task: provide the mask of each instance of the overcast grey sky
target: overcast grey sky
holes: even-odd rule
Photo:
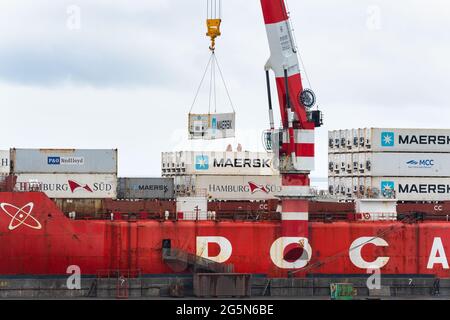
[[[0,148],[23,147],[119,148],[119,175],[124,176],[160,176],[160,152],[192,149],[223,150],[228,143],[235,145],[240,141],[247,150],[262,151],[261,132],[268,127],[267,105],[263,67],[269,55],[269,51],[259,0],[223,0],[223,35],[217,42],[217,52],[237,113],[237,138],[207,144],[187,141],[187,115],[209,55],[205,26],[206,0],[0,0],[0,106],[3,117],[0,127]],[[357,0],[290,0],[289,4],[297,41],[313,88],[325,117],[325,126],[317,131],[316,168],[312,176],[327,177],[327,131],[342,128],[365,127],[426,127],[449,128],[450,113],[450,2],[443,0]],[[202,95],[194,111],[207,112],[206,96]],[[230,111],[225,102],[217,110]]]

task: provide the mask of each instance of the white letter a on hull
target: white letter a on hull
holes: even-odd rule
[[[430,255],[427,266],[427,269],[433,269],[435,264],[442,264],[443,268],[445,269],[449,269],[449,265],[447,259],[443,245],[440,237],[439,237],[434,238],[434,239]]]

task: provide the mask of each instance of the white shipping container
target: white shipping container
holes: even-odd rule
[[[206,152],[185,151],[179,152],[162,153],[162,176],[190,175],[256,175],[267,176],[278,175],[279,172],[275,165],[273,160],[274,154],[263,152]]]
[[[348,152],[353,150],[353,130],[351,129],[349,130],[345,130],[346,140],[346,152]]]
[[[328,175],[330,176],[334,176],[335,174],[335,154],[333,153],[329,153],[328,156],[328,171],[329,171]]]
[[[413,177],[373,177],[366,179],[366,184],[370,189],[369,194],[377,194],[381,197],[389,198],[393,192],[392,198],[393,197],[400,201],[450,201],[450,178],[435,178]]]
[[[334,153],[336,152],[334,146],[335,146],[334,137],[334,131],[328,131],[328,153]]]
[[[0,175],[8,175],[10,172],[10,151],[8,150],[0,150]]]
[[[329,194],[333,195],[335,194],[335,190],[334,187],[335,189],[334,183],[335,177],[328,177],[328,190]]]
[[[352,192],[355,196],[356,195],[359,193],[359,181],[358,177],[353,177],[352,180]]]
[[[344,194],[347,196],[351,196],[353,193],[353,178],[351,177],[348,177],[344,178]]]
[[[358,168],[359,174],[360,175],[366,175],[367,173],[367,166],[366,157],[367,153],[359,153],[358,156],[359,160],[358,162],[359,170]]]
[[[77,199],[84,198],[88,199],[95,198],[116,198],[117,192],[117,176],[114,174],[18,174],[15,189],[18,192],[26,192],[30,191],[43,192],[50,198],[64,198]]]
[[[227,113],[189,114],[189,139],[195,139],[210,140],[219,139],[230,138],[235,136],[236,121],[235,120],[235,112],[231,113]]]
[[[353,152],[358,152],[360,150],[359,145],[359,130],[357,129],[352,129],[352,148]]]
[[[373,176],[416,177],[450,177],[450,153],[384,153],[366,153],[366,160],[370,162],[370,170],[366,171],[368,175]]]
[[[365,129],[360,129],[362,128],[358,129],[359,145],[359,150],[363,150],[364,149],[366,144],[365,133],[366,133]]]
[[[339,151],[340,143],[340,130],[336,130],[332,131],[334,132],[334,146],[335,152],[338,152]]]
[[[345,153],[341,153],[340,155],[339,153],[339,163],[340,175],[345,175],[346,173],[346,164],[347,158]]]
[[[346,131],[348,130],[339,130],[339,140],[340,138],[339,147],[339,152],[345,152],[347,151],[346,146],[347,135]]]
[[[353,175],[358,175],[359,171],[359,153],[353,153],[352,156],[352,169]]]
[[[450,129],[408,129],[386,128],[366,128],[366,150],[376,152],[424,152],[443,153],[450,152]]]
[[[348,176],[352,175],[353,171],[353,160],[352,153],[347,153],[345,156],[346,170],[345,174]]]
[[[263,200],[276,199],[278,194],[280,194],[282,190],[281,181],[281,176],[196,176],[195,183],[196,192],[204,193],[205,191],[209,199],[224,200]]]

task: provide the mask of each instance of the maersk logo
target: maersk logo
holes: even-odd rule
[[[392,181],[382,181],[381,184],[381,190],[384,195],[387,192],[393,192],[395,188],[395,183]]]
[[[434,160],[432,159],[426,159],[422,160],[411,160],[405,163],[407,164],[409,168],[432,168],[434,165]]]
[[[195,169],[198,170],[208,170],[209,168],[209,157],[204,155],[199,155],[201,156],[196,156]]]
[[[382,132],[381,135],[381,145],[384,147],[392,147],[394,146],[394,142],[395,136],[394,132]]]
[[[48,157],[47,160],[48,165],[84,165],[84,158],[82,157],[63,157],[51,156],[53,157]]]

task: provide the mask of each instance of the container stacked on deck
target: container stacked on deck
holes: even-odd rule
[[[99,150],[77,149],[10,149],[11,169],[11,174],[17,177],[17,181],[15,187],[15,191],[20,192],[37,191],[44,192],[49,198],[58,199],[114,199],[117,195],[117,150],[107,149]]]
[[[118,193],[117,198],[120,199],[134,200],[141,199],[145,200],[152,199],[165,200],[169,200],[174,199],[174,183],[172,178],[118,178]]]
[[[281,191],[281,178],[272,161],[272,153],[242,152],[207,152],[184,151],[180,152],[170,152],[162,153],[162,176],[173,178],[177,197],[177,214],[179,219],[188,220],[201,220],[214,219],[216,212],[209,209],[208,202],[226,201],[233,202],[236,208],[239,206],[238,202],[261,201],[276,199],[276,194]]]
[[[358,129],[329,131],[329,192],[339,198],[357,198],[361,197],[378,198],[395,198],[401,201],[444,201],[450,199],[450,130],[444,129],[419,129],[366,128]]]
[[[177,194],[182,195],[190,195],[205,196],[209,199],[216,200],[234,200],[238,201],[251,200],[263,200],[276,199],[275,195],[281,191],[281,178],[278,171],[273,164],[271,153],[246,152],[205,152],[184,151],[180,152],[170,152],[162,153],[162,177],[173,177]]]

